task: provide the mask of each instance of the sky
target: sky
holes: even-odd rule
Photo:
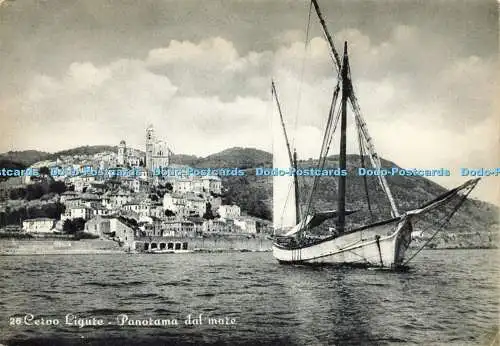
[[[270,80],[275,79],[290,136],[301,158],[317,157],[336,75],[317,17],[312,13],[308,32],[309,2],[301,0],[79,0],[0,0],[0,151],[35,149],[53,152],[83,145],[118,144],[123,138],[128,145],[143,150],[146,127],[151,123],[175,153],[205,156],[234,146],[249,147],[272,151],[272,116],[276,111],[270,92]],[[453,176],[433,179],[447,188],[467,180],[458,174],[459,167],[500,167],[499,135],[500,131],[498,75],[498,2],[482,0],[414,1],[410,0],[352,1],[318,0],[339,52],[347,40],[353,82],[362,112],[380,155],[406,168],[449,168]],[[490,177],[481,182],[474,196],[493,202],[500,202],[499,177]],[[349,136],[348,151],[356,152],[354,136]]]

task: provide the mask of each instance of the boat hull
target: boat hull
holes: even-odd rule
[[[280,263],[289,264],[325,264],[348,265],[371,267],[378,267],[395,269],[402,266],[405,253],[410,244],[412,227],[409,218],[404,217],[362,228],[356,231],[352,231],[334,238],[329,238],[307,246],[292,248],[288,248],[277,243],[273,243],[273,255]]]

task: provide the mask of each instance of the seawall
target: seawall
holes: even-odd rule
[[[123,253],[130,249],[128,245],[120,247],[118,243],[112,240],[98,239],[66,240],[37,238],[39,239],[25,239],[5,238],[0,240],[0,255],[64,255],[87,254],[108,254]],[[226,236],[215,236],[206,238],[200,237],[146,237],[137,239],[134,241],[137,247],[147,242],[150,243],[156,243],[159,249],[162,242],[166,248],[168,243],[187,242],[189,250],[208,251],[206,252],[219,251],[270,251],[272,247],[272,241],[264,237],[251,237],[243,236],[230,235]]]
[[[272,248],[272,240],[268,239],[265,237],[250,237],[242,235],[227,235],[223,236],[199,237],[146,237],[135,239],[136,249],[143,249],[143,244],[147,242],[149,250],[151,248],[151,244],[156,244],[152,247],[160,249],[164,247],[168,249],[168,244],[183,243],[188,243],[188,250],[221,251],[240,251],[244,250],[253,251],[270,251]]]
[[[93,239],[77,240],[65,240],[43,239],[0,239],[0,255],[31,255],[76,254],[98,254],[123,253],[123,249],[115,242],[110,240]]]

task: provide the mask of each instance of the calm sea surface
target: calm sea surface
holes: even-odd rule
[[[276,264],[271,253],[246,253],[154,255],[0,256],[0,270],[3,276],[0,282],[0,343],[7,345],[73,345],[164,345],[187,344],[270,345],[421,344],[485,345],[491,343],[499,324],[499,280],[500,268],[497,250],[442,250],[422,252],[413,262],[410,272],[399,273],[328,267],[295,267]],[[154,326],[117,325],[119,314],[125,314],[132,321],[176,320],[178,325]],[[101,318],[105,325],[82,327],[65,325],[65,314],[86,318]],[[24,318],[25,314],[33,314],[36,319],[59,319],[59,325],[14,325],[17,317]],[[210,324],[209,318],[214,318],[227,324]],[[194,324],[198,315],[202,313],[201,324]],[[186,325],[185,320],[191,313],[191,325]]]

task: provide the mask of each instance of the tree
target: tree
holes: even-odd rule
[[[73,220],[73,221],[77,230],[79,231],[83,231],[84,229],[85,223],[86,223],[85,219],[81,218],[77,218]]]
[[[24,188],[15,188],[9,191],[9,198],[12,199],[21,199],[25,198],[26,194],[26,189]]]
[[[206,211],[203,215],[203,218],[207,220],[210,220],[215,218],[212,211],[211,204],[212,203],[208,202],[206,204]]]
[[[61,194],[66,191],[66,186],[64,182],[60,181],[54,181],[49,184],[49,191],[52,192],[59,194]]]
[[[25,197],[27,200],[31,200],[38,199],[42,196],[43,196],[44,192],[43,186],[39,183],[35,183],[37,184],[32,184],[27,186],[26,191],[26,195]]]
[[[84,229],[85,221],[83,218],[78,218],[74,219],[66,219],[64,223],[63,224],[63,231],[66,233],[71,234],[75,234],[83,230]]]
[[[164,214],[168,217],[175,216],[175,213],[172,211],[168,209],[166,209]]]
[[[66,233],[70,234],[74,234],[78,231],[75,224],[73,223],[71,219],[66,219],[63,224],[63,231]]]
[[[40,176],[41,175],[49,176],[50,175],[50,171],[48,167],[44,166],[39,169]]]

